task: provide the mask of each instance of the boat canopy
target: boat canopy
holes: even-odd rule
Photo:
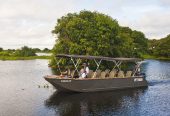
[[[98,60],[112,61],[116,61],[131,62],[137,62],[142,60],[138,58],[127,58],[119,57],[113,58],[109,57],[97,56],[81,55],[71,55],[63,54],[59,54],[57,55],[56,56],[56,57],[63,58],[69,58],[80,59],[84,59],[95,60],[93,59]]]
[[[103,60],[108,61],[110,61],[114,63],[115,64],[113,68],[114,70],[117,66],[118,70],[121,70],[120,66],[122,63],[123,62],[135,62],[137,65],[137,67],[133,75],[135,75],[135,73],[136,73],[138,69],[141,64],[142,63],[137,63],[143,60],[139,59],[140,58],[123,58],[121,57],[117,58],[105,57],[101,56],[97,56],[81,55],[73,55],[61,54],[57,54],[56,57],[61,59],[57,61],[57,63],[60,73],[61,73],[60,65],[59,65],[62,59],[65,58],[71,59],[71,60],[73,63],[75,67],[75,72],[76,70],[79,74],[78,68],[80,64],[80,59],[83,59],[94,60],[97,66],[96,71],[97,71],[100,65]]]

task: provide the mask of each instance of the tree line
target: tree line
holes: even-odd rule
[[[12,49],[4,50],[1,46],[0,49],[0,56],[8,56],[6,57],[10,56],[19,57],[23,57],[36,56],[36,53],[39,52],[43,52],[47,53],[51,51],[50,49],[46,48],[45,48],[42,50],[38,48],[31,48],[27,46],[24,46],[19,49]]]
[[[155,39],[149,40],[149,46],[148,50],[149,54],[153,55],[158,57],[161,56],[165,57],[170,58],[170,35],[167,36],[167,37],[157,40]]]

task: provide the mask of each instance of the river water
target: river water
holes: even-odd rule
[[[57,93],[55,89],[47,82],[43,79],[43,75],[52,74],[51,70],[48,66],[48,60],[28,60],[26,61],[0,61],[0,116],[57,116],[92,116],[96,115],[101,116],[139,116],[170,116],[170,61],[146,60],[142,67],[142,71],[146,73],[146,79],[148,80],[149,84],[148,88],[123,90],[106,92],[91,93],[87,93],[65,94]]]

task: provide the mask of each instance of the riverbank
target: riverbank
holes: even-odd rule
[[[149,59],[162,60],[170,60],[170,58],[166,57],[160,57],[149,55],[143,55],[142,57],[145,59]]]
[[[25,57],[21,57],[7,56],[0,56],[0,60],[27,60],[40,59],[50,59],[51,56],[33,56]]]
[[[49,59],[52,57],[50,56],[33,56],[25,57],[21,57],[7,56],[0,56],[0,60],[27,60],[40,59]],[[150,55],[143,55],[142,57],[145,59],[150,59],[163,60],[170,60],[170,58],[164,57],[158,57]]]

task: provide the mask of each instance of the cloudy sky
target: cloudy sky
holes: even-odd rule
[[[141,31],[145,33],[146,37],[158,39],[164,37],[168,34],[170,34],[170,0],[0,0],[0,47],[6,48],[18,48],[25,45],[32,47],[46,48],[44,47],[52,48],[55,42],[55,38],[52,36],[51,31],[54,27],[56,23],[57,18],[59,18],[64,15],[70,12],[78,12],[81,10],[88,10],[101,12],[109,15],[113,18],[117,20],[121,26],[128,26],[133,29]]]

